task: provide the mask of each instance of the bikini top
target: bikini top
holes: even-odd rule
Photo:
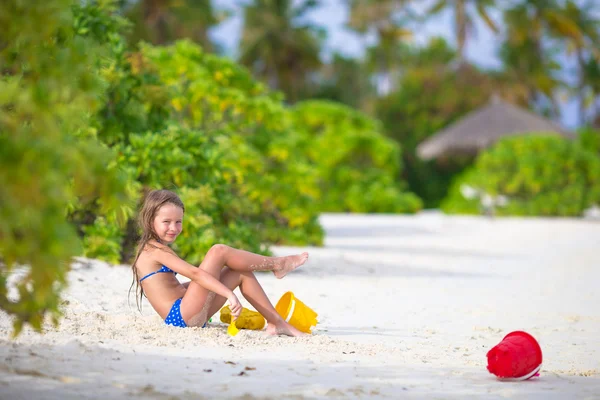
[[[163,265],[159,270],[152,272],[146,275],[139,280],[139,282],[141,282],[145,279],[155,274],[160,273],[172,273],[176,275],[177,273],[169,268]]]

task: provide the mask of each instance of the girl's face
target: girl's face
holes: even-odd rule
[[[154,230],[162,243],[168,244],[173,243],[182,230],[183,209],[173,204],[168,203],[164,205],[158,210],[153,223]]]

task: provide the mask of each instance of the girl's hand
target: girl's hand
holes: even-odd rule
[[[232,315],[237,319],[241,313],[242,309],[242,306],[240,302],[233,292],[228,298],[228,300]]]

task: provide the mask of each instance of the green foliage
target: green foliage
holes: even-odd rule
[[[181,255],[193,262],[199,261],[213,243],[221,242],[257,252],[269,252],[264,243],[322,244],[323,232],[317,220],[320,211],[396,212],[414,212],[421,207],[420,199],[409,193],[404,193],[394,179],[399,169],[399,147],[379,133],[380,127],[376,122],[346,107],[324,102],[303,103],[292,109],[286,108],[280,96],[252,78],[247,70],[228,59],[205,53],[190,41],[181,41],[169,47],[141,46],[141,51],[128,57],[123,64],[114,69],[115,80],[110,80],[109,103],[116,104],[116,98],[127,99],[107,114],[106,107],[98,116],[98,134],[119,152],[119,165],[128,172],[130,179],[145,188],[165,187],[178,190],[187,206],[184,232],[176,246]],[[96,236],[98,232],[105,232],[107,241],[115,241],[120,237],[100,219],[87,231],[94,234],[95,248],[88,248],[88,255],[101,258],[112,257],[117,253]],[[122,232],[122,255],[131,254],[135,231]],[[126,119],[136,122],[129,133],[120,122]]]
[[[459,52],[462,59],[469,31],[474,28],[477,17],[483,20],[487,27],[497,33],[499,29],[491,16],[489,10],[497,7],[497,0],[464,0],[460,1],[442,0],[437,0],[433,6],[426,13],[430,16],[436,15],[444,10],[450,8],[453,14],[455,34]],[[471,12],[474,9],[476,13]]]
[[[291,128],[287,110],[282,103],[280,94],[269,91],[266,86],[254,80],[247,71],[230,60],[205,53],[198,46],[184,40],[170,47],[161,48],[143,45],[140,52],[119,58],[110,68],[103,68],[103,75],[109,83],[107,103],[95,119],[99,136],[119,153],[118,163],[136,185],[138,193],[151,188],[167,188],[175,190],[182,196],[187,208],[184,231],[176,246],[180,254],[191,262],[199,262],[211,245],[220,242],[256,252],[269,253],[264,243],[322,244],[323,232],[318,222],[318,206],[307,183],[314,172],[303,155],[291,151],[300,136]],[[125,262],[133,253],[136,231],[132,220],[123,227],[116,227],[116,221],[107,222],[100,213],[93,224],[83,229],[90,237],[86,239],[86,255],[111,260],[119,253]]]
[[[596,130],[589,128],[585,128],[580,130],[577,138],[580,145],[585,149],[600,156],[600,130]]]
[[[285,94],[289,102],[293,103],[299,100],[305,91],[305,87],[310,84],[311,74],[317,71],[321,66],[320,53],[321,44],[325,35],[323,30],[309,21],[308,15],[318,7],[318,2],[314,0],[251,0],[244,7],[243,27],[239,47],[239,62],[249,68],[255,76]]]
[[[121,227],[116,223],[111,223],[105,216],[98,216],[95,220],[93,224],[87,225],[83,227],[83,232],[84,256],[92,258],[99,256],[106,261],[116,264],[120,263],[121,259],[121,248],[120,244],[122,240],[123,233]]]
[[[398,145],[383,135],[379,123],[363,114],[343,105],[324,101],[304,101],[292,108],[292,114],[296,128],[302,133],[303,139],[299,144],[317,170],[317,185],[319,194],[320,210],[332,212],[346,211],[368,213],[368,212],[409,213],[418,211],[422,206],[420,199],[412,193],[403,192],[402,186],[393,181],[400,168],[400,149]]]
[[[579,143],[553,135],[532,135],[507,137],[478,157],[474,166],[457,179],[450,194],[442,206],[443,211],[450,213],[475,213],[477,209],[477,202],[465,200],[461,193],[461,185],[467,185],[494,196],[502,195],[508,197],[508,204],[497,209],[497,215],[554,216],[579,216],[587,207],[600,202],[600,160],[597,155],[582,148]]]
[[[426,206],[436,206],[451,177],[471,160],[422,162],[414,156],[417,143],[488,100],[492,91],[532,101],[554,96],[556,66],[543,38],[550,31],[559,39],[569,38],[579,57],[581,96],[597,93],[598,64],[589,55],[597,46],[595,23],[567,2],[568,19],[560,9],[535,0],[533,17],[514,5],[504,17],[513,28],[502,53],[505,68],[496,75],[475,70],[465,63],[449,69],[457,54],[442,40],[434,40],[424,50],[396,45],[408,26],[396,18],[394,2],[367,1],[360,31],[374,27],[382,42],[369,50],[371,64],[337,57],[321,91],[311,87],[318,67],[322,30],[302,20],[317,2],[253,1],[247,5],[240,59],[269,84],[281,89],[292,103],[310,93],[373,109],[372,97],[352,97],[342,84],[369,96],[373,78],[390,78],[391,87],[401,88],[375,103],[376,115],[383,120],[387,134],[403,148],[382,137],[379,123],[351,109],[326,102],[306,102],[288,110],[282,97],[254,79],[247,70],[227,59],[216,57],[185,40],[165,49],[144,45],[131,54],[124,36],[129,32],[163,42],[187,35],[208,45],[207,28],[220,20],[209,3],[190,11],[193,2],[147,2],[50,0],[31,6],[24,1],[0,1],[0,219],[0,307],[15,317],[15,333],[27,322],[39,330],[46,313],[57,322],[59,297],[72,256],[82,254],[115,262],[130,261],[136,237],[135,212],[142,194],[149,189],[164,187],[177,190],[186,204],[185,230],[177,246],[181,255],[196,263],[213,243],[221,242],[267,254],[266,243],[321,244],[324,235],[317,218],[320,211],[413,212],[421,208],[421,201],[397,180],[406,177],[411,191],[424,198]],[[600,146],[597,133],[585,130],[574,143],[557,138],[522,138],[503,141],[484,155],[454,184],[446,210],[476,212],[479,204],[459,198],[461,183],[469,183],[490,193],[507,195],[512,201],[500,213],[524,215],[578,215],[584,207],[598,201],[598,156]],[[151,6],[157,30],[139,31],[145,6]],[[23,277],[9,296],[8,275],[21,268]],[[133,25],[120,16],[119,4],[138,17]]]
[[[319,75],[319,85],[315,87],[308,86],[306,90],[311,95],[302,97],[307,98],[329,100],[338,102],[359,110],[366,106],[366,100],[370,98],[374,95],[375,91],[371,82],[368,68],[362,61],[337,54],[333,54],[331,62],[323,69]],[[352,82],[352,85],[348,85],[347,82]]]
[[[0,51],[3,74],[0,83],[0,213],[3,223],[0,233],[0,307],[15,316],[17,334],[25,322],[39,330],[46,312],[57,322],[59,298],[72,256],[81,254],[114,262],[130,261],[136,237],[135,211],[144,191],[161,187],[177,190],[186,204],[185,230],[177,245],[181,256],[198,263],[212,244],[219,242],[267,254],[266,244],[275,243],[320,245],[324,235],[317,218],[322,209],[373,212],[413,212],[421,207],[418,197],[404,192],[393,180],[398,171],[398,147],[380,135],[377,123],[344,107],[311,102],[289,111],[279,93],[273,92],[232,61],[208,54],[187,40],[162,49],[143,44],[139,51],[129,54],[123,35],[129,24],[116,13],[115,1],[79,2],[52,0],[39,7],[26,7],[15,1],[0,4],[0,32],[6,44]],[[24,278],[17,283],[18,296],[8,294],[7,279],[17,266],[24,266]],[[325,157],[330,146],[336,149],[336,159]],[[314,111],[317,119],[308,118]]]
[[[72,27],[74,22],[69,0],[49,0],[32,7],[20,1],[5,1],[0,4],[0,36],[4,45],[0,48],[0,62],[3,72],[0,82],[0,218],[2,222],[0,233],[0,308],[15,317],[15,335],[26,322],[39,331],[44,318],[48,313],[56,324],[60,315],[58,308],[60,292],[64,289],[71,258],[81,253],[81,244],[74,226],[67,219],[67,211],[92,202],[105,213],[125,198],[123,177],[116,168],[105,167],[114,159],[114,153],[96,139],[94,130],[89,128],[89,116],[99,105],[104,86],[92,67],[104,53],[89,39],[75,35]],[[24,269],[24,276],[16,284],[17,296],[9,295],[7,276],[17,268]]]
[[[445,67],[456,57],[455,51],[451,49],[444,40],[431,40],[427,47],[420,49],[406,48],[404,58],[408,65],[406,70],[398,84],[398,90],[378,100],[376,104],[376,114],[384,124],[387,135],[402,145],[403,175],[412,191],[422,198],[427,208],[438,207],[440,202],[446,195],[452,178],[472,162],[472,158],[423,161],[416,154],[417,145],[466,114],[488,102],[495,87],[489,77],[484,73],[466,64],[462,65],[460,69],[452,70]]]
[[[241,193],[240,187],[226,178],[229,171],[226,165],[229,146],[226,136],[216,141],[210,141],[200,132],[173,127],[163,132],[131,135],[129,145],[120,147],[120,163],[132,169],[132,176],[145,187],[165,187],[177,190],[186,205],[185,229],[176,246],[182,255],[194,262],[200,261],[211,245],[221,242],[253,251],[261,251],[261,238],[256,225],[260,219],[260,206]]]
[[[145,41],[158,45],[170,44],[179,39],[189,38],[199,44],[205,49],[212,50],[215,45],[210,39],[208,33],[210,28],[220,23],[231,14],[223,11],[216,11],[213,6],[213,2],[204,0],[155,1],[139,0],[129,1],[121,1],[122,11],[133,23],[134,28],[127,36],[129,42],[135,46],[140,41]]]
[[[185,40],[167,48],[142,47],[145,69],[157,71],[160,83],[169,88],[168,97],[170,117],[174,124],[191,129],[206,137],[205,146],[219,158],[219,164],[213,167],[226,185],[222,191],[234,194],[240,204],[234,202],[225,207],[240,215],[232,216],[231,220],[244,221],[243,215],[250,213],[248,223],[254,224],[255,237],[271,243],[284,241],[299,244],[319,244],[322,240],[322,231],[318,224],[318,209],[315,205],[310,192],[303,188],[303,182],[310,179],[311,169],[304,158],[290,151],[299,137],[291,128],[287,111],[278,94],[270,91],[262,84],[254,80],[246,70],[228,59],[204,53],[197,46]]]

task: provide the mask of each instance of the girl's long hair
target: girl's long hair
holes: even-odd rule
[[[128,299],[134,284],[136,285],[136,306],[141,313],[142,296],[145,295],[142,287],[139,281],[138,273],[136,264],[143,250],[148,246],[157,247],[148,242],[151,240],[160,241],[153,227],[154,220],[160,208],[166,204],[172,204],[181,208],[185,213],[185,208],[183,203],[179,197],[173,192],[168,190],[155,190],[148,193],[143,202],[138,217],[138,225],[141,231],[141,236],[138,242],[136,256],[132,266],[133,279],[128,294]]]

